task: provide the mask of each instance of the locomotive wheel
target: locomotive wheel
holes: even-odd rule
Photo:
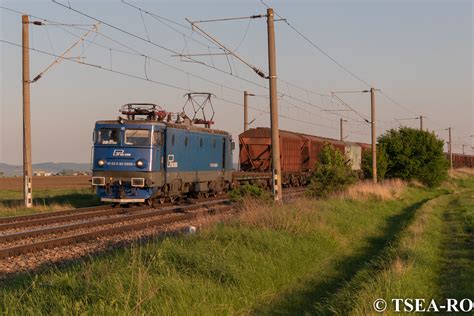
[[[164,204],[166,200],[166,198],[164,197],[162,197],[158,199],[159,204]]]
[[[171,203],[175,202],[177,200],[177,196],[170,196],[169,198]]]
[[[206,192],[203,194],[205,198],[209,198],[210,194],[207,192]]]
[[[150,198],[149,198],[145,200],[145,204],[148,206],[153,206],[154,199]]]

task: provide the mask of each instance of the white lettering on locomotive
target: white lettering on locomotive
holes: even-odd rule
[[[116,149],[115,151],[114,149],[113,156],[124,157],[130,157],[131,155],[131,153],[126,153],[125,150],[120,150]]]
[[[168,155],[167,160],[167,167],[170,168],[177,168],[178,166],[178,162],[174,161],[174,155]]]

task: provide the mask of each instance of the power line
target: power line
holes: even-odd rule
[[[73,11],[79,14],[101,23],[110,27],[111,28],[124,33],[125,34],[153,45],[164,50],[173,54],[180,55],[180,53],[174,50],[169,48],[150,40],[150,41],[136,34],[130,32],[122,28],[113,25],[109,23],[73,8],[65,5],[55,0],[51,0],[55,3],[65,8]],[[189,56],[182,56],[191,61],[213,69],[226,74],[240,79],[246,82],[262,88],[269,89],[265,85],[257,83],[248,79],[241,77],[214,66],[206,63],[200,60],[195,59]]]
[[[133,78],[148,81],[164,86],[180,90],[188,91],[188,89],[181,88],[181,87],[170,84],[148,79],[138,76],[124,72],[116,70],[103,67],[99,65],[94,64],[85,62],[70,58],[63,58],[65,60],[73,62],[87,66],[119,74]],[[30,47],[29,50],[57,58],[62,57],[53,53]],[[22,47],[22,45],[1,39],[0,38],[0,42],[2,42],[13,46]]]
[[[100,65],[85,62],[70,58],[63,58],[65,60],[79,64],[117,74],[139,80],[145,81],[166,87],[171,88],[182,91],[188,92],[192,91],[188,88],[185,88],[175,85],[158,81],[148,78],[141,77],[133,74],[104,67]],[[301,120],[294,118],[288,116],[280,115],[280,117],[299,122],[316,126],[320,126],[322,125],[311,122]],[[53,53],[30,47],[29,50],[54,57],[59,58],[60,56]],[[227,103],[242,107],[242,104],[225,98],[216,96],[216,99],[220,100]],[[0,42],[21,48],[23,46],[20,44],[14,43],[6,40],[0,39]],[[262,110],[255,107],[248,107],[260,112],[269,113],[269,111]]]
[[[203,43],[172,27],[167,24],[162,22],[161,20],[164,20],[170,23],[173,23],[189,30],[193,30],[192,27],[185,25],[164,17],[151,12],[144,9],[136,5],[133,5],[123,0],[121,2],[129,6],[147,14],[159,21],[181,35],[186,36],[190,39],[195,41],[200,44],[209,48],[209,46]],[[298,86],[282,79],[277,79],[280,81],[307,92],[319,95],[328,96],[327,94],[323,94],[319,92],[317,92]],[[249,21],[243,36],[240,42],[232,51],[236,51],[241,45],[243,41],[247,35],[251,21],[254,19],[250,17],[246,17]],[[200,34],[203,38],[209,41],[213,44],[216,44],[207,37]],[[219,47],[214,47],[217,49],[224,50]],[[229,20],[227,19],[217,19],[220,20]],[[206,21],[212,21],[211,19]]]
[[[96,30],[95,32],[101,36],[121,46],[126,48],[132,52],[120,50],[103,45],[97,43],[93,41],[85,40],[89,43],[106,49],[111,52],[116,51],[123,53],[133,54],[133,55],[145,57],[145,63],[147,59],[148,59],[166,66],[183,73],[189,76],[192,76],[199,79],[225,88],[231,90],[242,93],[243,91],[208,79],[198,75],[191,73],[152,57],[145,54],[129,46],[106,35]],[[69,34],[80,38],[80,36],[69,31],[60,26],[61,25],[72,26],[67,24],[61,23],[56,24],[58,25],[54,25]],[[305,103],[311,106],[320,108],[324,110],[324,108],[294,97],[292,96],[287,96],[299,102]],[[319,116],[313,112],[308,111],[298,107],[299,108],[305,111],[321,118],[329,120],[329,119]],[[309,92],[311,92],[307,90],[299,87],[291,83],[286,82],[291,85]],[[84,28],[73,26],[76,29],[85,30]],[[146,72],[145,68],[145,75],[147,78]],[[350,118],[343,116],[346,118],[350,119]]]
[[[342,104],[350,110],[352,111],[364,121],[367,123],[371,122],[370,121],[370,120],[366,118],[366,116],[361,113],[357,111],[346,102],[336,95],[336,93],[332,93],[332,96],[337,98]]]
[[[57,4],[73,11],[79,14],[87,17],[110,27],[114,29],[124,33],[128,35],[154,45],[167,51],[176,54],[180,54],[175,51],[162,45],[156,43],[148,40],[138,35],[132,33],[119,27],[113,25],[100,19],[93,17],[90,15],[73,8],[65,5],[55,0],[51,0]],[[251,84],[268,90],[268,87],[245,78],[239,76],[216,67],[208,64],[199,60],[186,56],[186,58],[192,61],[197,62],[202,65],[232,76]],[[288,96],[295,100],[323,110],[328,110],[318,106],[292,96]],[[334,113],[330,113],[341,117],[345,117]],[[295,87],[296,85],[291,84]]]
[[[380,93],[396,105],[413,114],[419,116],[419,113],[417,113],[404,106],[394,99],[388,95],[382,90],[380,90]]]
[[[193,29],[195,28],[203,35],[208,38],[218,46],[236,58],[244,64],[250,68],[261,77],[267,79],[269,79],[268,78],[262,70],[246,61],[238,55],[232,50],[228,48],[215,38],[201,28],[196,25],[196,24],[200,22],[193,22],[186,18],[186,22],[187,20],[191,25]],[[248,18],[253,18],[262,17],[261,15],[259,16],[250,17]],[[210,21],[217,21],[215,20],[207,20]]]
[[[215,47],[211,47],[208,45],[196,39],[168,24],[169,23],[171,23],[189,30],[193,31],[191,27],[188,26],[164,17],[148,11],[136,5],[128,3],[127,1],[123,0],[121,2],[131,7],[136,9],[140,12],[142,12],[148,15],[157,21],[161,23],[172,30],[180,34],[201,45],[207,48],[219,49],[221,48]]]
[[[156,15],[157,14],[147,11],[140,7],[129,3],[124,0],[122,0],[123,3],[128,5],[138,10],[142,11],[151,16],[156,18],[157,20],[162,19],[180,26],[187,29],[193,30],[193,28],[179,23],[165,17]],[[281,79],[277,79],[282,82],[309,93],[315,94],[321,96],[329,96],[329,95],[307,89]],[[250,23],[253,19],[257,17],[261,17],[261,15],[255,15],[257,16],[244,17],[250,20],[246,30],[243,39],[246,35],[247,34]],[[186,37],[186,34],[176,29],[171,27],[171,29],[180,34]],[[209,37],[204,36],[200,34],[203,38],[215,44]],[[225,21],[230,19],[216,19],[220,21]],[[241,42],[234,51],[240,46],[243,40]],[[224,50],[222,47],[216,47],[219,49]],[[206,20],[209,21],[215,21],[213,20]],[[229,53],[233,53],[232,51]],[[189,54],[186,56],[190,56]],[[192,39],[191,37],[188,38]],[[196,22],[197,23],[200,21]]]
[[[371,83],[364,79],[360,76],[356,74],[347,67],[338,61],[300,31],[296,27],[289,23],[287,19],[282,17],[282,16],[275,12],[275,14],[291,28],[295,32],[308,43],[329,59],[334,63],[353,77],[364,84],[369,87],[374,87]],[[401,104],[393,98],[387,95],[385,92],[381,91],[383,95],[396,105],[400,107],[413,114],[418,115],[418,113],[416,113]],[[268,8],[269,6],[262,0],[259,1]]]
[[[72,26],[92,26],[92,24],[83,24],[67,23],[55,22],[55,21],[43,18],[33,15],[29,14],[16,10],[2,6],[0,6],[0,10],[1,9],[19,14],[20,15],[27,15],[30,17],[41,20],[51,25],[55,25]]]
[[[173,50],[155,43],[140,36],[132,33],[96,18],[72,8],[64,5],[54,0],[53,2],[77,13],[85,16],[126,34],[152,44],[168,51],[175,52]],[[202,77],[197,75],[192,74],[176,67],[150,57],[131,48],[132,51],[139,52],[136,54],[145,57],[145,65],[148,58],[154,61],[167,66],[184,73],[208,82],[224,87],[224,85]],[[263,88],[268,89],[267,87],[249,80],[225,71],[214,66],[212,66],[200,61],[196,61],[196,62],[235,77]],[[326,111],[327,109],[323,107],[315,105],[310,102],[307,102],[298,98],[288,95],[288,97],[294,100],[320,109]],[[325,95],[298,86],[287,81],[281,80],[289,85],[296,87],[308,93],[313,93],[324,97]],[[117,73],[124,74],[126,73],[121,72],[99,66],[95,68],[99,68]],[[334,115],[352,120],[353,119],[336,113],[330,113]],[[76,26],[72,24],[56,23],[56,26],[62,25],[65,26]],[[143,78],[139,77],[138,79],[146,80],[152,82],[156,82],[147,78]],[[229,89],[241,92],[241,90],[226,86]],[[97,66],[95,65],[82,62],[83,64],[91,66]],[[121,45],[130,49],[127,45],[120,43]],[[118,43],[118,42],[109,37],[108,39]],[[113,49],[109,47],[110,53]],[[137,79],[138,76],[131,75]],[[93,44],[101,46],[100,44],[95,43]],[[104,34],[100,33],[102,36],[106,36]],[[145,67],[145,73],[146,71],[146,65]],[[192,58],[187,58],[192,60]],[[313,112],[308,112],[315,114]],[[147,77],[146,72],[145,75]]]
[[[316,44],[291,24],[289,23],[287,19],[282,17],[282,16],[275,12],[276,15],[283,21],[294,31],[301,37],[306,41],[313,47],[332,61],[337,65],[359,81],[365,84],[369,87],[373,87],[373,85],[368,82],[360,77],[350,70],[345,66],[339,62],[328,53]],[[268,8],[270,7],[262,0],[261,1],[261,3]]]

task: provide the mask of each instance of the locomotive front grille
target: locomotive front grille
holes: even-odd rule
[[[92,177],[92,185],[97,186],[104,186],[105,184],[105,177]]]
[[[143,178],[131,178],[131,186],[134,187],[144,187],[145,185],[145,179]]]

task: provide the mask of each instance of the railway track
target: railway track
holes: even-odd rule
[[[211,198],[204,199],[186,200],[180,204],[166,203],[157,208],[146,206],[141,206],[125,208],[114,208],[110,206],[102,206],[45,213],[5,218],[0,218],[0,261],[24,254],[30,254],[53,248],[71,245],[108,236],[112,236],[152,228],[161,228],[165,231],[166,226],[195,219],[199,217],[218,214],[231,210],[234,206],[225,194]],[[284,200],[288,201],[304,194],[305,188],[284,189]]]
[[[0,237],[15,231],[21,231],[29,227],[43,226],[45,225],[50,226],[55,224],[67,222],[82,221],[95,218],[104,217],[119,217],[125,214],[135,213],[152,208],[153,207],[147,206],[119,207],[114,207],[106,205],[102,206],[74,209],[61,211],[42,213],[12,217],[0,218]],[[200,202],[209,201],[226,198],[226,195],[220,195],[218,196],[205,199],[201,198],[199,199],[185,200],[179,203],[195,204]],[[178,204],[169,202],[160,205],[160,207],[166,207]]]
[[[44,249],[68,245],[105,236],[109,236],[126,232],[143,229],[155,226],[160,226],[192,219],[200,216],[219,213],[229,210],[232,206],[228,199],[219,199],[214,201],[196,202],[196,204],[171,206],[156,209],[148,207],[147,209],[141,208],[135,208],[133,212],[129,213],[123,213],[119,216],[102,218],[88,218],[88,220],[57,226],[49,226],[1,235],[0,238],[0,259],[4,259],[10,257],[26,253],[30,253],[40,251]]]

